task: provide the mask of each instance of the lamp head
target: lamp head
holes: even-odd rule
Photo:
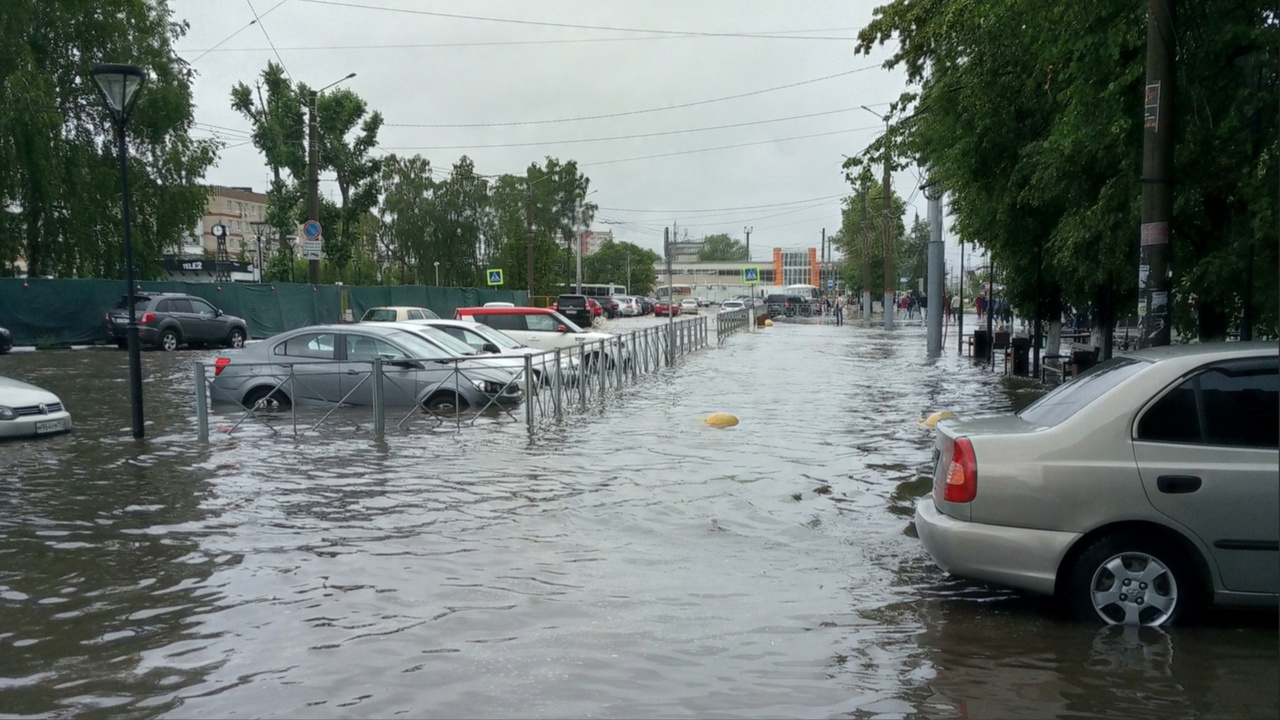
[[[147,79],[146,72],[141,68],[133,65],[119,64],[95,64],[91,70],[91,74],[96,82],[116,122],[127,121],[138,91]]]

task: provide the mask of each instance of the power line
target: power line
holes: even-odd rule
[[[860,109],[860,106],[793,116],[697,128],[684,129],[638,134],[597,138],[588,138],[552,141],[471,145],[429,146],[386,146],[386,150],[442,150],[504,148],[587,143],[647,138],[761,125],[849,112]]]
[[[352,3],[333,0],[298,0],[305,3],[369,10],[445,18],[531,26],[610,31],[615,32],[647,33],[658,35],[708,37],[802,39],[836,40],[847,41],[851,39],[847,37],[814,37],[796,38],[783,35],[702,31],[689,31],[592,25],[467,15]]]
[[[245,25],[233,32],[211,47],[205,50],[190,62],[193,64],[197,62],[205,56],[253,25],[258,23],[262,17],[266,17],[288,1],[289,0],[281,0],[277,4],[265,12],[260,16],[255,16],[255,20],[251,21]]]
[[[253,12],[255,19],[264,36],[289,79],[292,83],[292,77],[279,52],[275,47],[265,27],[253,6],[251,0],[246,0],[251,12]]]
[[[758,95],[820,82],[857,73],[880,68],[879,63],[825,76],[743,93],[704,100],[662,107],[582,117],[524,121],[461,124],[457,123],[445,124],[403,124],[387,123],[385,127],[444,128],[479,128],[560,123],[611,118],[651,113],[697,106]],[[877,106],[889,103],[878,103]]]
[[[829,136],[878,129],[878,126],[871,127],[855,128],[805,135],[713,147],[627,158],[623,158],[589,163],[579,163],[578,167],[587,167],[650,159],[653,159],[744,147]]]
[[[597,209],[619,212],[658,213],[662,214],[692,212],[710,212],[744,210],[763,209],[810,203],[845,197],[850,194],[846,192],[841,194],[788,202],[764,205],[703,209],[681,210],[670,209],[658,210],[648,210],[607,207],[601,206]]]

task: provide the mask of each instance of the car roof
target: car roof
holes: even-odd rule
[[[476,307],[458,308],[455,314],[462,315],[500,315],[523,314],[527,315],[536,314],[552,314],[556,312],[548,308],[540,308],[524,306],[519,306],[515,307]]]
[[[428,310],[430,309],[422,306],[374,306],[366,309],[366,313],[373,310],[394,310],[398,311],[405,310]]]
[[[1220,355],[1223,359],[1261,355],[1280,355],[1280,346],[1273,342],[1261,341],[1238,342],[1214,341],[1152,347],[1124,353],[1126,356],[1157,362],[1168,359]]]

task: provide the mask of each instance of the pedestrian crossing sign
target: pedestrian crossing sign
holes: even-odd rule
[[[503,275],[503,269],[487,269],[488,286],[500,286],[504,284]]]
[[[743,279],[743,283],[750,285],[758,284],[760,281],[759,271],[758,267],[751,266],[749,267],[744,267],[742,271]]]

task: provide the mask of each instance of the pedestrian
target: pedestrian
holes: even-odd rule
[[[953,294],[950,299],[950,308],[951,314],[954,318],[958,318],[962,310],[959,295],[957,294]]]
[[[927,321],[927,295],[921,294],[918,301],[918,305],[920,312],[921,319]]]
[[[843,315],[844,297],[838,297],[835,302],[834,311],[835,322],[837,326],[841,326],[843,323]]]

